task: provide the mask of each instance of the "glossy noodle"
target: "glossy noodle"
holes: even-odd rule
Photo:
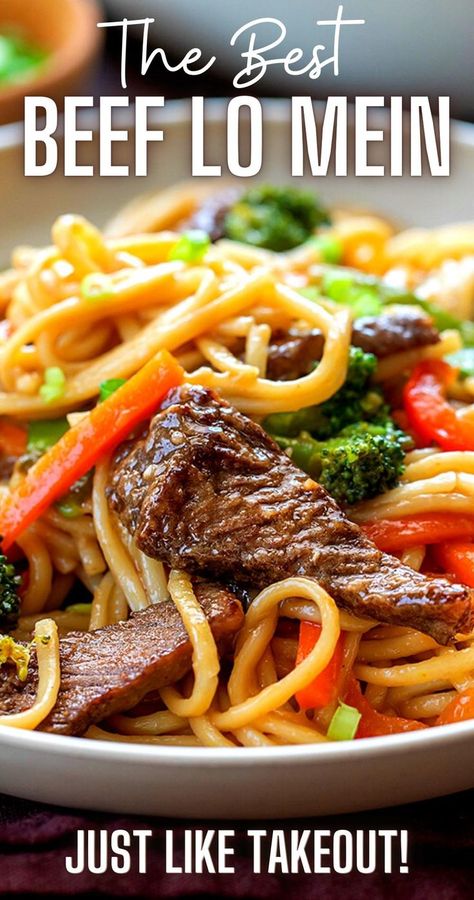
[[[397,730],[435,725],[455,699],[474,691],[474,634],[457,634],[448,647],[410,626],[387,624],[343,610],[316,579],[291,577],[254,589],[233,649],[224,653],[198,600],[191,574],[145,555],[106,499],[112,458],[110,450],[99,457],[92,473],[85,478],[79,499],[53,503],[17,537],[13,560],[22,576],[20,616],[11,635],[20,642],[34,641],[38,670],[37,698],[31,708],[15,715],[0,714],[0,724],[32,730],[42,724],[56,703],[61,679],[59,639],[73,632],[97,632],[155,604],[175,604],[193,651],[189,673],[137,704],[88,727],[86,738],[176,745],[221,747],[319,743],[331,740],[331,725],[343,699],[351,709],[358,689],[382,728],[375,734],[390,733],[390,723],[403,722]],[[254,421],[326,403],[345,385],[355,309],[324,294],[311,297],[306,288],[319,284],[326,261],[316,240],[282,252],[221,238],[195,260],[173,258],[187,221],[211,192],[184,185],[133,203],[102,232],[80,216],[64,215],[53,224],[51,245],[44,249],[16,248],[11,268],[0,277],[0,296],[4,318],[0,326],[0,421],[25,429],[67,417],[64,428],[77,426],[97,401],[100,386],[112,379],[130,379],[162,350],[171,352],[185,371],[185,382],[211,389]],[[432,230],[410,229],[397,234],[389,222],[377,217],[335,210],[323,233],[342,248],[340,267],[401,287],[447,312],[436,344],[391,352],[380,359],[373,380],[393,407],[400,408],[400,384],[422,360],[441,361],[465,348],[460,328],[448,318],[458,309],[460,321],[469,322],[474,317],[474,224],[462,224]],[[474,449],[448,449],[432,442],[406,448],[399,482],[380,493],[343,507],[352,521],[363,526],[447,515],[474,521]],[[322,334],[322,353],[310,370],[278,380],[271,376],[271,350],[275,335],[293,329]],[[411,570],[455,576],[432,548],[444,543],[421,534],[391,549]],[[341,654],[332,698],[322,707],[302,708],[294,698],[326,671],[339,646]],[[447,400],[463,422],[474,422],[474,368],[456,377],[447,386]],[[22,453],[2,483],[0,504],[23,483],[29,464]],[[300,622],[318,627],[318,640],[302,659],[298,654]],[[474,529],[463,541],[473,547]]]

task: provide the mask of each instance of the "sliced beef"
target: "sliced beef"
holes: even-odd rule
[[[322,332],[317,329],[310,329],[303,331],[290,327],[287,331],[282,330],[276,331],[273,335],[268,350],[266,378],[276,381],[294,380],[307,374],[313,369],[315,361],[321,359],[324,346],[324,337]]]
[[[191,217],[185,224],[186,229],[199,229],[205,231],[213,242],[217,241],[225,236],[224,226],[226,215],[237,201],[241,193],[238,189],[230,187],[220,192],[210,196],[205,199]]]
[[[60,640],[61,686],[56,705],[41,725],[40,730],[64,734],[83,734],[91,724],[97,723],[114,713],[131,709],[149,692],[176,682],[190,670],[192,661],[192,647],[178,611],[173,602],[168,601],[132,614],[128,621],[99,629],[93,632],[71,632]],[[195,584],[196,595],[209,621],[215,638],[222,650],[231,644],[243,621],[242,606],[227,588],[203,582]],[[26,683],[19,682],[12,665],[0,666],[0,715],[18,713],[30,707],[36,696],[38,677],[36,657],[33,650]]]
[[[407,307],[407,309],[374,317],[363,317],[354,321],[351,340],[353,345],[374,354],[380,359],[395,353],[435,344],[439,341],[439,334],[428,316],[416,309]],[[290,327],[287,331],[280,330],[274,333],[269,348],[267,368],[267,377],[275,381],[295,379],[309,373],[315,362],[321,358],[324,345],[323,333],[316,329],[300,330]]]
[[[292,575],[309,576],[319,581],[340,606],[360,616],[370,616],[382,622],[408,625],[426,632],[444,644],[458,631],[474,625],[472,591],[441,578],[430,580],[378,550],[342,512],[324,489],[299,470],[260,427],[207,389],[185,385],[171,392],[143,438],[120,447],[113,466],[108,499],[144,553],[187,571],[234,582],[255,590]]]
[[[354,321],[352,343],[366,352],[370,352],[381,358],[397,353],[435,344],[440,340],[438,332],[430,318],[416,308],[408,307],[404,310],[399,310],[395,313],[387,313],[374,317],[362,317]]]

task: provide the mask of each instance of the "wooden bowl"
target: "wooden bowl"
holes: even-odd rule
[[[43,67],[26,80],[10,85],[0,86],[0,124],[21,120],[23,116],[23,102],[26,95],[50,96],[61,106],[65,96],[76,93],[91,70],[98,56],[102,41],[102,31],[96,27],[100,18],[99,7],[94,0],[0,0],[0,33],[5,29],[16,31],[39,47],[43,48],[50,54]]]

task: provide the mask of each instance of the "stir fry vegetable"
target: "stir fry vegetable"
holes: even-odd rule
[[[465,691],[461,692],[455,697],[450,702],[436,720],[436,725],[442,725],[469,720],[474,718],[474,688],[470,688]]]
[[[474,588],[474,542],[454,541],[438,545],[435,549],[435,559],[439,563],[443,570],[452,575],[456,580],[469,586]]]
[[[343,656],[343,639],[340,635],[332,658],[324,670],[305,688],[297,692],[296,697],[300,709],[319,709],[329,704],[335,697],[337,690],[341,671]],[[304,621],[300,624],[298,648],[296,659],[296,665],[303,661],[313,650],[319,639],[321,632],[321,626],[314,622]]]
[[[336,741],[353,740],[356,736],[361,717],[359,710],[340,701],[339,704],[332,718],[327,733],[328,740]]]
[[[48,56],[47,52],[19,36],[14,34],[0,34],[0,86],[16,83],[30,77],[43,66]]]
[[[0,628],[8,631],[15,627],[19,612],[20,602],[18,591],[21,581],[21,577],[17,575],[14,566],[8,561],[4,555],[0,554]]]
[[[39,390],[39,394],[46,403],[51,403],[63,396],[66,386],[66,378],[64,373],[61,368],[55,366],[46,369],[44,375],[44,382]]]
[[[10,661],[16,666],[18,679],[22,682],[26,681],[30,656],[30,651],[28,647],[23,644],[15,642],[14,639],[6,635],[0,635],[0,667]]]
[[[280,187],[267,185],[254,188],[245,193],[226,215],[224,226],[225,235],[230,239],[279,252],[287,251],[304,243],[318,226],[329,223],[328,214],[313,193],[288,187]]]
[[[324,442],[316,441],[308,432],[302,432],[298,438],[287,438],[276,435],[275,440],[284,449],[291,449],[291,458],[300,467],[326,488],[333,498],[342,503],[355,503],[378,494],[396,485],[404,469],[404,459],[407,437],[388,420],[385,426],[362,422],[346,427],[339,435]]]
[[[6,456],[11,457],[19,457],[25,452],[27,444],[27,434],[25,429],[4,420],[0,422],[0,452]]]
[[[474,450],[474,430],[471,424],[459,417],[455,410],[445,398],[446,387],[456,379],[456,371],[448,364],[440,360],[424,360],[416,366],[404,390],[404,403],[410,426],[427,443],[436,442],[443,450]]]
[[[399,553],[408,548],[422,544],[436,544],[451,540],[474,540],[474,517],[443,513],[420,515],[393,520],[383,519],[361,525],[364,532],[377,546],[381,550],[388,553]]]
[[[189,263],[196,263],[201,261],[207,252],[211,244],[210,239],[207,233],[201,230],[196,229],[185,232],[182,236],[172,248],[169,254],[169,259],[181,261]]]
[[[271,435],[296,436],[302,431],[306,431],[319,440],[325,440],[339,434],[343,428],[354,423],[367,420],[386,420],[388,413],[388,408],[379,389],[372,386],[370,380],[377,367],[376,357],[372,354],[351,346],[349,356],[346,380],[341,388],[330,398],[322,404],[304,408],[296,412],[272,414],[264,419],[263,426]]]
[[[28,423],[28,436],[26,450],[31,453],[41,454],[45,452],[57,442],[69,428],[67,418],[63,417],[52,420],[33,420]]]
[[[407,719],[397,716],[383,714],[375,710],[370,704],[361,691],[360,685],[356,678],[352,675],[349,680],[345,699],[348,704],[358,710],[361,716],[356,735],[356,738],[371,737],[425,729],[427,726],[417,721]]]
[[[158,407],[167,392],[182,381],[184,371],[167,351],[161,351],[111,396],[96,407],[74,427],[67,431],[29,470],[26,476],[11,493],[0,509],[0,531],[5,549],[10,547],[17,537],[55,501],[64,495],[77,480],[87,473],[102,455],[113,448]]]

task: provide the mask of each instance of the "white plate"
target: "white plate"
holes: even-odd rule
[[[414,801],[474,787],[474,721],[416,733],[315,747],[244,749],[153,748],[21,732],[0,727],[0,792],[60,805],[119,812],[205,818],[274,818],[347,812]],[[120,204],[144,189],[170,184],[189,175],[189,125],[186,105],[174,103],[161,116],[167,138],[156,150],[154,169],[144,185],[143,179],[65,179],[60,176],[26,180],[22,175],[22,152],[13,129],[0,130],[0,203],[3,225],[0,241],[0,259],[17,243],[46,242],[53,217],[62,212],[83,212],[102,224]],[[472,218],[471,184],[474,167],[474,127],[454,126],[451,178],[353,179],[319,179],[316,186],[327,201],[361,204],[408,222],[426,225]],[[269,149],[262,178],[288,181],[288,105],[273,102],[266,109],[266,144]],[[210,145],[215,162],[224,159],[224,105],[213,101],[210,116]],[[116,163],[124,162],[129,152],[124,146]]]

